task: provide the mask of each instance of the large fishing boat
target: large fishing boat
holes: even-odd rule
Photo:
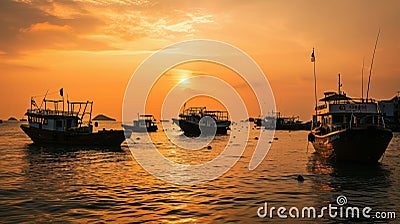
[[[158,127],[155,121],[157,121],[156,120],[153,115],[149,114],[140,114],[139,116],[138,114],[138,119],[133,121],[133,126],[131,125],[124,124],[122,125],[124,129],[129,130],[130,130],[133,132],[156,132],[158,129]]]
[[[179,126],[186,136],[194,136],[207,135],[220,134],[222,135],[227,134],[227,130],[228,130],[231,123],[229,116],[227,111],[207,110],[206,107],[191,107],[187,109],[184,109],[183,113],[179,114],[179,119],[173,118],[173,122]]]
[[[357,99],[349,97],[341,91],[340,74],[339,79],[338,92],[324,92],[325,97],[319,100],[323,103],[315,108],[317,114],[313,116],[313,130],[308,134],[308,139],[313,145],[316,152],[339,161],[349,161],[376,162],[382,157],[393,135],[390,129],[386,128],[383,118],[376,101],[372,99]]]
[[[93,127],[91,119],[93,102],[91,101],[79,102],[72,102],[67,100],[67,110],[64,110],[64,99],[56,99],[56,100],[44,98],[40,107],[37,104],[32,96],[30,109],[28,109],[25,115],[28,117],[28,124],[23,124],[19,127],[37,144],[77,145],[98,146],[119,146],[125,139],[124,130],[100,130],[97,132],[93,132]],[[60,95],[63,96],[63,89],[60,90]],[[48,107],[50,102],[53,106]],[[88,115],[88,119],[84,118]],[[44,103],[44,108],[41,107]]]

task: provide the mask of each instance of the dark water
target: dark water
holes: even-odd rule
[[[312,206],[318,208],[336,203],[336,198],[341,195],[347,196],[348,205],[362,207],[369,206],[375,211],[395,211],[397,216],[400,214],[400,134],[395,133],[381,164],[372,166],[352,164],[333,165],[313,153],[312,145],[306,153],[306,131],[293,132],[279,131],[275,134],[278,139],[273,142],[269,153],[260,166],[250,172],[247,167],[251,156],[251,150],[256,144],[257,130],[252,131],[245,154],[234,167],[223,176],[213,181],[193,186],[182,186],[166,183],[147,173],[133,158],[126,144],[119,149],[97,149],[77,147],[43,147],[32,145],[30,140],[19,128],[20,123],[0,123],[0,222],[12,223],[28,222],[32,223],[45,222],[76,222],[80,223],[95,222],[183,223],[187,222],[202,223],[223,223],[227,222],[250,223],[269,221],[284,223],[293,222],[303,223],[305,219],[281,219],[277,217],[261,219],[257,215],[257,209],[266,202],[271,206],[299,207]],[[195,155],[195,159],[169,143],[160,131],[151,135],[159,149],[167,158],[184,163],[197,163],[208,160],[218,154],[227,141],[226,137],[220,137],[214,141],[212,150],[201,150]],[[399,219],[354,219],[350,220],[326,217],[306,220],[310,222],[341,223],[370,223],[374,221],[384,223],[399,223]],[[136,148],[146,143],[141,141],[140,134],[134,134],[132,138]],[[304,176],[305,182],[299,182],[295,179],[299,173]],[[119,123],[106,123],[107,127],[119,127]]]

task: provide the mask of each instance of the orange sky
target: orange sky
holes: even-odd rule
[[[71,100],[94,100],[94,115],[101,113],[120,119],[125,88],[136,67],[153,52],[179,41],[195,39],[212,39],[229,43],[241,49],[254,58],[264,72],[273,88],[277,109],[287,115],[300,115],[303,120],[310,119],[313,109],[313,68],[310,59],[311,48],[315,47],[319,99],[325,90],[336,89],[337,72],[342,74],[343,88],[350,96],[359,96],[361,92],[360,77],[363,57],[365,57],[365,75],[368,71],[377,32],[381,27],[381,34],[376,53],[370,95],[375,98],[382,99],[390,98],[400,90],[400,2],[363,0],[355,1],[284,1],[233,1],[229,0],[213,1],[152,1],[148,0],[126,1],[109,0],[95,1],[35,1],[26,0],[14,1],[2,0],[0,4],[0,68],[1,72],[0,119],[6,119],[11,116],[22,117],[29,105],[30,96],[44,94],[47,90],[58,91],[62,86]],[[193,72],[206,70],[200,64],[181,68]],[[257,116],[258,111],[249,104],[251,115]],[[160,88],[160,95],[167,90]],[[155,107],[153,114],[159,114]],[[221,72],[212,75],[225,75]]]

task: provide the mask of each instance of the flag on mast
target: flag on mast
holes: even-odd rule
[[[313,48],[311,56],[311,62],[315,62],[314,48]]]
[[[62,88],[58,91],[60,92],[60,96],[63,96],[63,88]]]

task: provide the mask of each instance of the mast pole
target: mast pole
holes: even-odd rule
[[[314,47],[311,55],[311,62],[313,62],[313,66],[314,80],[314,89],[315,105],[315,122],[314,126],[316,124],[317,118],[317,90],[316,73],[316,62],[315,60]]]
[[[361,96],[362,102],[364,102],[363,93],[364,89],[363,80],[364,74],[363,76],[364,68],[364,61],[365,57],[363,57],[362,69],[362,73],[361,86],[361,94],[362,92]]]
[[[372,58],[370,69],[368,81],[368,85],[367,89],[366,100],[368,103],[369,89],[370,85],[370,81],[372,73],[372,69],[375,55],[377,45],[380,34],[380,30],[379,28],[378,33],[375,44],[373,53]]]

